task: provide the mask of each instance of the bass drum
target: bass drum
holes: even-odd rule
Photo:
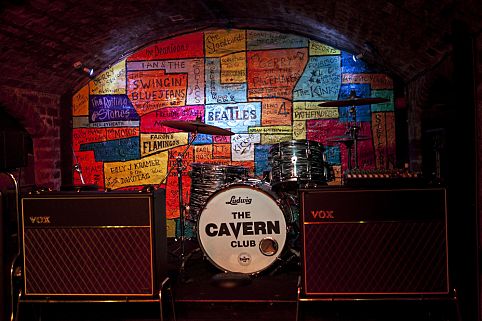
[[[275,262],[283,250],[286,242],[287,228],[286,220],[282,209],[273,195],[267,188],[267,183],[252,183],[242,184],[232,184],[218,191],[209,198],[199,217],[197,232],[201,248],[204,253],[215,266],[226,272],[233,272],[247,274],[253,274],[263,271]]]

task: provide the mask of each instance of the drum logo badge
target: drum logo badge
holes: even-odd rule
[[[243,198],[239,196],[240,197],[236,197],[235,195],[232,195],[230,200],[225,203],[229,205],[247,204],[247,205],[251,204],[252,200],[252,198],[247,197]]]
[[[251,262],[251,257],[248,253],[244,252],[243,252],[239,254],[238,259],[239,264],[243,266],[248,266]]]

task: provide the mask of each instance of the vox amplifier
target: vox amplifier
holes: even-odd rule
[[[151,297],[157,293],[161,279],[166,272],[167,260],[166,222],[165,215],[165,191],[160,189],[152,192],[66,192],[44,193],[24,196],[21,201],[23,264],[23,283],[25,296],[80,296]]]
[[[356,296],[373,295],[382,296],[411,295],[409,296],[448,294],[449,286],[446,207],[446,192],[444,188],[410,189],[364,189],[326,188],[328,189],[300,190],[303,249],[303,271],[302,292],[306,297],[327,296]]]

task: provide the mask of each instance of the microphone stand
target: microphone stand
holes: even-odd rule
[[[75,164],[73,166],[74,171],[78,172],[81,180],[82,185],[85,185],[85,183],[82,172],[81,168],[80,163],[79,163],[74,150],[72,146],[73,157],[74,155]]]
[[[177,171],[178,185],[179,212],[180,230],[180,236],[181,248],[180,259],[181,257],[180,271],[181,279],[185,282],[185,264],[187,260],[192,253],[186,257],[185,252],[185,211],[186,207],[183,202],[182,187],[182,173],[185,168],[183,164],[183,159],[185,155],[189,149],[192,145],[197,136],[198,132],[196,131],[192,132],[191,138],[185,150],[180,154],[176,158],[176,166],[172,166],[169,170],[165,178],[160,181],[161,185],[165,180],[167,185],[167,179],[175,167]]]
[[[348,131],[350,136],[353,140],[354,155],[355,161],[355,165],[354,169],[358,169],[358,143],[357,145],[359,128],[357,125],[356,112],[356,108],[357,107],[353,106],[350,109],[350,114],[352,115],[352,119],[353,123],[350,127]],[[348,151],[349,155],[349,159],[348,166],[349,164],[349,169],[353,169],[351,167],[351,147],[353,146],[350,146]]]

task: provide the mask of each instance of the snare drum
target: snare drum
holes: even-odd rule
[[[326,157],[324,153],[324,148],[322,144],[314,141],[306,140],[291,140],[272,145],[269,151],[268,159],[271,166],[271,182],[272,186],[277,188],[284,187],[291,187],[291,185],[309,184],[313,185],[320,184],[324,184],[330,180],[330,171],[326,161]]]
[[[274,196],[266,190],[265,184],[246,184],[233,184],[218,191],[210,197],[200,215],[197,227],[198,239],[203,252],[215,266],[224,271],[248,274],[253,274],[263,271],[274,263],[280,255],[285,246],[287,231],[287,225],[283,211]]]
[[[189,212],[192,220],[196,221],[202,208],[203,208],[207,200],[213,193],[217,191],[225,185],[246,180],[248,176],[248,169],[244,167],[238,166],[197,163],[191,163],[192,169],[190,173],[191,180],[190,199],[190,207]]]

